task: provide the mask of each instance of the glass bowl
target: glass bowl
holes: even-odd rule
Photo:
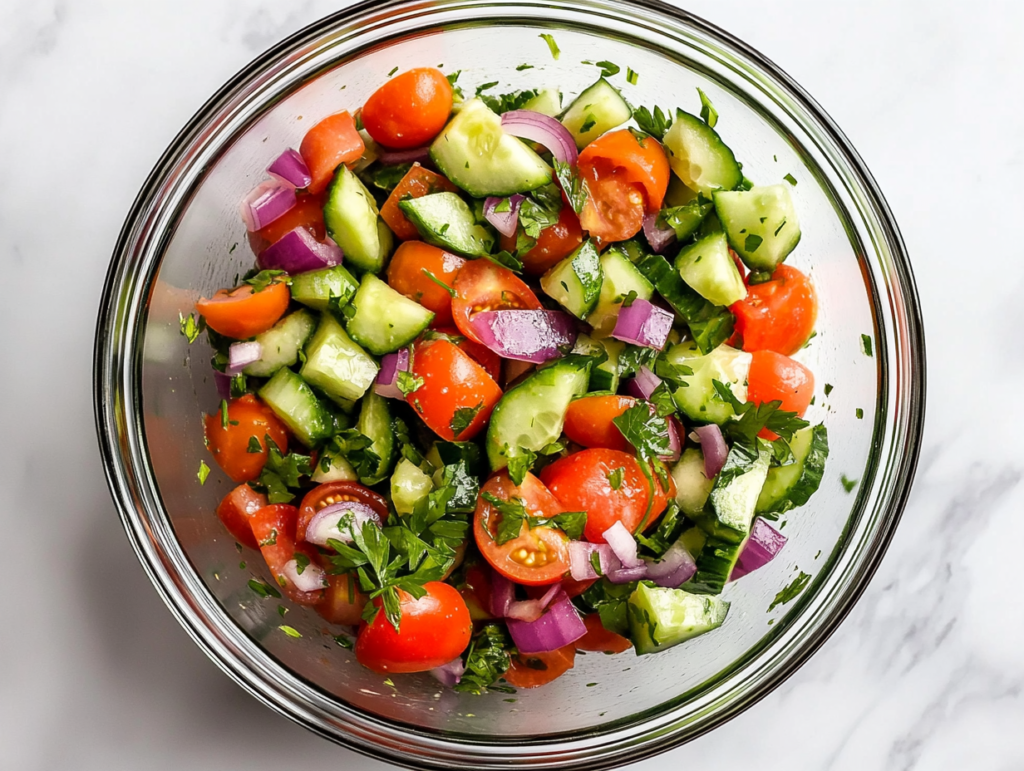
[[[197,113],[160,159],[134,204],[114,252],[99,313],[95,357],[96,419],[108,479],[130,539],[159,593],[185,628],[216,663],[259,699],[317,733],[380,759],[426,768],[603,768],[638,760],[696,737],[747,708],[782,682],[817,649],[848,612],[880,562],[904,506],[917,462],[924,411],[924,346],[919,306],[909,263],[892,216],[868,171],[836,126],[794,82],[756,51],[703,21],[659,3],[615,0],[424,0],[362,4],[312,25],[265,53],[233,78]],[[394,68],[443,65],[466,91],[495,80],[495,92],[527,86],[555,86],[572,96],[597,78],[599,68],[582,61],[614,61],[623,71],[615,78],[632,104],[699,110],[696,86],[708,93],[721,116],[718,127],[754,181],[776,182],[791,173],[804,236],[790,263],[810,272],[821,298],[817,334],[799,356],[817,374],[818,392],[808,418],[827,424],[832,450],[821,489],[808,507],[789,513],[784,532],[791,539],[779,558],[754,576],[727,587],[732,613],[722,629],[655,656],[588,654],[565,676],[544,689],[474,696],[444,691],[428,675],[385,679],[360,667],[313,611],[291,606],[286,621],[303,635],[298,640],[279,631],[278,601],[259,598],[247,585],[253,577],[269,580],[258,554],[242,552],[214,515],[215,504],[232,487],[204,450],[201,416],[218,404],[205,340],[189,345],[178,328],[198,297],[230,283],[253,263],[236,206],[281,148],[297,146],[306,129],[327,113],[358,107]],[[802,573],[811,577],[804,591],[787,604],[772,601]],[[196,477],[203,458],[214,468],[204,486]],[[555,60],[540,34],[552,34],[561,52]],[[627,83],[627,67],[639,76]]]

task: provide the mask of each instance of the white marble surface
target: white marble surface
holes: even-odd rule
[[[1016,338],[1023,320],[1024,249],[1016,227],[1023,211],[1024,105],[1023,3],[1007,1],[950,2],[692,0],[687,7],[754,44],[801,82],[844,128],[877,177],[903,229],[917,271],[930,348],[929,418],[922,464],[905,520],[876,579],[852,615],[817,655],[781,689],[729,725],[677,751],[634,767],[651,771],[670,768],[864,771],[1009,771],[1024,768],[1024,603],[1017,588],[1024,537],[1024,445],[1017,401],[1024,362]],[[4,532],[0,552],[7,587],[0,643],[0,767],[26,769],[386,768],[305,733],[243,693],[195,648],[156,597],[125,540],[104,483],[93,431],[90,368],[94,314],[111,247],[136,191],[165,145],[209,94],[259,51],[345,2],[216,0],[3,0],[0,5],[0,256],[5,290],[0,310],[6,350],[0,397],[6,440],[0,447]]]

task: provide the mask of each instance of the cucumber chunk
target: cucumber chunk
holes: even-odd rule
[[[770,273],[792,252],[801,239],[801,231],[788,184],[780,184],[770,186],[754,187],[746,191],[719,191],[714,194],[714,205],[730,244],[747,266],[754,271]]]
[[[358,177],[344,165],[340,165],[329,188],[324,209],[324,219],[327,233],[343,251],[347,265],[364,272],[380,272],[393,247],[393,235],[380,217],[376,202]]]
[[[354,343],[342,327],[329,313],[324,313],[318,327],[306,350],[306,360],[299,373],[309,383],[318,388],[345,408],[345,401],[354,401],[362,397],[375,381],[379,366],[364,350]]]
[[[517,193],[525,193],[552,182],[551,169],[537,154],[519,139],[508,134],[502,129],[500,117],[488,108],[478,97],[465,103],[432,144],[429,156],[446,177],[473,197],[499,196],[504,197]]]
[[[490,254],[495,244],[495,239],[490,230],[478,223],[470,207],[455,193],[441,192],[399,202],[399,207],[421,234],[426,242],[471,258],[480,257]]]
[[[317,323],[309,311],[301,309],[281,319],[270,329],[256,336],[255,341],[262,345],[261,359],[244,368],[244,374],[257,377],[269,377],[282,367],[289,367],[297,363],[299,351],[313,333]]]
[[[598,301],[594,309],[586,319],[593,327],[592,337],[607,338],[614,330],[623,299],[633,291],[639,299],[649,300],[653,294],[654,288],[650,281],[642,275],[624,253],[614,246],[602,254],[599,261],[603,279]]]
[[[573,397],[586,392],[589,377],[590,359],[570,355],[536,372],[504,394],[492,413],[486,439],[487,454],[492,470],[500,470],[508,465],[509,458],[521,454],[521,449],[537,452],[558,439],[561,435],[567,408]]]
[[[632,109],[618,90],[601,77],[597,82],[583,91],[570,105],[562,116],[561,122],[573,136],[578,148],[582,150],[593,140],[628,121],[632,115]]]
[[[361,483],[368,486],[376,484],[387,478],[392,466],[395,454],[396,442],[388,399],[380,396],[371,389],[362,400],[360,413],[357,423],[357,430],[372,441],[371,449],[380,459],[374,474],[360,478]]]
[[[400,515],[408,515],[412,513],[417,502],[431,492],[435,488],[432,479],[417,466],[406,458],[402,458],[398,463],[391,478],[390,485],[391,496],[396,512]]]
[[[628,611],[631,636],[638,656],[661,651],[722,626],[731,604],[718,598],[691,594],[681,589],[653,587],[640,583],[628,600]]]
[[[702,513],[714,484],[714,480],[709,480],[705,474],[703,453],[700,448],[690,447],[685,449],[676,465],[671,469],[672,476],[677,488],[676,500],[681,512],[691,518]]]
[[[598,340],[592,338],[580,332],[572,353],[588,356],[604,357],[603,361],[591,368],[588,391],[609,391],[613,393],[618,390],[620,379],[620,356],[625,347],[625,343],[609,338]]]
[[[724,344],[703,356],[691,341],[671,347],[666,355],[671,364],[689,366],[694,373],[680,378],[689,385],[676,389],[673,395],[676,404],[688,418],[701,422],[723,424],[735,415],[731,405],[722,399],[713,385],[714,379],[730,386],[733,395],[742,402],[747,400],[747,380],[752,355]]]
[[[328,310],[333,297],[337,309],[345,307],[354,295],[358,287],[358,282],[344,266],[339,265],[329,268],[303,273],[292,277],[291,292],[292,299],[315,310],[322,312]]]
[[[671,168],[690,189],[709,195],[717,189],[733,190],[743,181],[742,172],[731,149],[723,142],[717,132],[702,120],[681,110],[677,110],[676,119],[664,137],[663,144],[668,155]]]
[[[747,293],[746,287],[730,252],[725,234],[718,233],[705,237],[680,252],[676,259],[676,268],[684,281],[704,298],[716,305],[727,306],[745,298]]]
[[[418,303],[402,295],[374,275],[367,273],[363,277],[352,303],[355,313],[347,319],[346,330],[353,340],[374,355],[380,356],[397,350],[412,342],[433,320],[434,314]]]
[[[328,482],[345,481],[353,482],[358,481],[358,475],[345,457],[339,453],[324,450],[324,454],[319,458],[315,470],[311,477],[312,481],[319,484]]]
[[[778,516],[790,510],[804,505],[817,490],[822,479],[829,450],[826,426],[820,425],[800,429],[789,443],[794,458],[791,463],[770,469],[755,508],[756,513]]]
[[[597,250],[588,238],[577,249],[546,272],[540,279],[541,288],[573,315],[582,320],[593,311],[598,301],[603,281],[603,275]]]
[[[534,97],[529,100],[524,104],[522,109],[530,110],[536,112],[552,117],[557,116],[561,111],[562,95],[560,91],[556,89],[543,89]]]
[[[333,415],[319,399],[308,384],[298,375],[286,368],[281,368],[275,374],[258,392],[260,397],[304,445],[311,447],[327,439],[333,435],[335,427]]]

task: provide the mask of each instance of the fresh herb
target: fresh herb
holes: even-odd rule
[[[463,97],[463,93],[462,88],[456,85],[458,79],[461,73],[461,69],[446,76],[446,78],[451,86],[454,94],[456,96],[461,100]]]
[[[832,384],[826,383],[824,386],[824,393],[826,397],[830,395],[834,387]]]
[[[613,584],[606,578],[602,578],[587,589],[577,600],[577,604],[585,611],[599,613],[603,626],[609,631],[619,634],[628,635],[629,631],[628,610],[628,599],[637,586],[636,581],[624,584]]]
[[[280,625],[278,628],[288,636],[294,638],[301,638],[302,634],[292,627],[287,625]]]
[[[360,178],[368,185],[390,194],[395,189],[411,168],[411,163],[389,166],[374,164],[359,174]]]
[[[516,453],[509,456],[508,465],[508,472],[510,478],[516,486],[522,485],[524,479],[526,475],[530,470],[537,459],[537,454],[528,449],[519,447]]]
[[[700,117],[710,128],[714,128],[717,122],[719,116],[712,103],[703,90],[698,87],[697,88],[701,103]]]
[[[637,292],[634,290],[630,290],[626,295],[622,297],[621,304],[622,307],[625,308],[631,307],[637,298]]]
[[[541,33],[539,36],[546,42],[553,59],[558,60],[560,56],[560,50],[553,36],[546,33]]]
[[[727,439],[732,439],[734,443],[744,445],[748,454],[755,460],[757,456],[757,436],[762,430],[767,429],[786,441],[790,441],[796,432],[810,425],[809,422],[798,417],[797,413],[781,410],[781,401],[764,402],[760,404],[749,402],[740,402],[733,393],[730,386],[717,380],[712,380],[713,385],[720,399],[732,406],[736,417],[722,426],[722,430]]]
[[[841,477],[841,483],[845,491],[848,493],[852,492],[858,483],[858,480],[852,480],[848,478],[844,473]]]
[[[179,312],[179,325],[181,334],[185,337],[188,343],[191,344],[197,339],[199,335],[206,327],[205,317],[199,316],[197,320],[194,314],[190,314],[186,317]]]
[[[474,421],[483,407],[483,400],[474,407],[465,407],[456,409],[450,422],[449,427],[453,433],[453,437],[457,439]]]
[[[620,353],[619,360],[619,370],[621,378],[633,376],[644,366],[652,369],[659,353],[656,349],[646,347],[627,344]]]
[[[664,112],[660,107],[654,106],[653,114],[648,108],[642,106],[635,109],[633,113],[633,117],[641,130],[661,141],[673,123],[672,117]]]
[[[797,186],[797,181],[792,174],[787,173],[783,178],[786,181],[793,186]]]
[[[786,587],[778,593],[766,612],[771,612],[776,606],[790,602],[798,596],[806,587],[810,580],[811,576],[800,571],[799,575]]]
[[[424,385],[424,379],[407,371],[398,371],[396,380],[397,386],[404,396],[408,397],[412,393],[416,391]]]
[[[296,552],[293,556],[296,563],[296,573],[301,576],[310,563],[310,560],[308,556],[300,552]]]
[[[674,500],[670,500],[665,513],[660,520],[657,528],[654,533],[648,536],[641,534],[636,536],[638,542],[649,556],[659,559],[667,552],[670,547],[676,543],[689,524],[686,518],[681,515],[678,505]]]
[[[784,219],[777,229],[774,232],[774,236],[777,237],[787,223],[787,219]]]
[[[276,588],[256,579],[250,579],[247,584],[251,590],[260,597],[265,599],[269,597],[280,598],[281,594]]]
[[[376,474],[381,462],[380,456],[372,449],[373,441],[356,429],[346,429],[341,431],[332,438],[327,448],[327,454],[340,455],[349,463],[360,477],[371,477]]]
[[[486,258],[498,265],[509,269],[515,272],[521,272],[523,269],[523,263],[514,255],[507,251],[503,250],[494,254],[486,255]]]
[[[855,413],[856,417],[858,420],[863,419],[864,415],[864,410],[861,408],[856,408]]]
[[[253,294],[259,293],[274,283],[283,283],[290,284],[291,280],[283,270],[262,270],[249,278],[243,279],[243,283],[247,284],[253,287]]]
[[[223,430],[227,430],[229,424],[228,405],[227,400],[222,399],[220,403],[220,407],[221,423]]]
[[[588,197],[588,191],[585,184],[576,167],[567,163],[556,160],[554,161],[556,175],[569,201],[571,207],[577,214],[581,213]]]
[[[204,485],[209,475],[210,471],[209,467],[204,460],[201,460],[199,470],[197,475],[200,485]]]
[[[862,346],[862,350],[865,355],[869,357],[873,357],[873,351],[872,338],[866,334],[862,334],[861,337]]]
[[[283,618],[288,611],[288,607],[287,609],[284,605],[278,605],[277,610],[280,616]]]
[[[763,241],[763,238],[755,234],[747,234],[744,243],[744,251],[751,253],[757,250]]]
[[[524,90],[493,96],[483,95],[479,93],[480,89],[478,89],[478,95],[487,106],[494,112],[499,115],[510,111],[522,109],[527,103],[538,95],[539,91],[535,89],[529,90]],[[490,87],[497,84],[487,84]]]
[[[621,69],[619,66],[609,61],[599,61],[595,63],[595,65],[602,68],[601,76],[606,78],[611,77],[619,73]]]
[[[485,501],[495,508],[501,517],[494,540],[500,546],[520,536],[524,521],[530,529],[541,527],[553,527],[561,530],[573,541],[581,537],[586,524],[587,512],[565,512],[549,518],[528,515],[524,500],[518,497],[507,500],[501,499],[486,491],[482,496]]]
[[[419,466],[423,463],[424,458],[418,447],[414,443],[408,426],[405,421],[398,417],[395,417],[392,424],[395,436],[399,443],[401,455],[415,465]]]
[[[642,531],[650,514],[655,497],[655,487],[656,483],[664,492],[669,489],[668,474],[659,456],[669,455],[672,451],[669,440],[669,429],[666,417],[657,413],[652,414],[648,406],[642,402],[638,402],[619,416],[613,419],[613,423],[636,450],[640,467],[649,485],[648,505],[638,530]]]
[[[248,443],[246,452],[252,454],[258,454],[263,452],[263,447],[256,436],[250,436]]]
[[[476,89],[476,95],[479,96],[484,92],[498,85],[499,85],[499,81],[494,81],[483,84]]]
[[[344,635],[334,635],[333,638],[337,645],[348,650],[354,650],[354,646],[355,642],[354,638]]]
[[[595,116],[591,113],[586,116],[585,122],[581,126],[579,130],[581,134],[585,134],[591,130],[596,126],[597,120]]]
[[[258,479],[258,484],[266,490],[269,504],[288,503],[296,497],[290,490],[300,488],[302,477],[312,474],[311,457],[291,452],[283,456],[277,445],[268,434],[264,438],[268,448],[268,457]]]
[[[627,82],[633,85],[637,85],[638,81],[638,73],[631,69],[627,67]]]
[[[446,291],[451,297],[455,297],[456,293],[454,289],[436,276],[436,275],[426,268],[422,268],[423,273],[433,282]]]
[[[495,685],[510,667],[511,661],[509,651],[513,646],[503,626],[498,624],[487,624],[475,635],[465,656],[465,671],[459,683],[453,687],[455,691],[480,695]]]
[[[623,482],[624,468],[620,466],[610,472],[606,475],[610,486],[614,490],[619,490]]]
[[[534,68],[534,66],[526,63],[522,63],[516,67],[516,71],[522,71]]]
[[[525,234],[532,239],[539,238],[541,231],[557,223],[561,212],[562,205],[561,190],[556,184],[552,183],[531,192],[521,203],[518,215],[519,223],[522,227]]]

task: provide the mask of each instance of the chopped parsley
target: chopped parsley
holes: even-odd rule
[[[353,468],[359,477],[371,477],[376,474],[382,458],[372,449],[373,441],[356,429],[345,429],[334,436],[321,456],[320,467],[325,472],[330,470],[330,455],[341,455]]]
[[[581,537],[586,524],[587,512],[564,512],[551,518],[537,517],[528,514],[524,501],[518,497],[507,500],[501,499],[486,491],[481,497],[497,510],[501,517],[494,540],[500,546],[520,536],[524,521],[530,529],[541,527],[553,527],[561,530],[572,540],[577,540]]]
[[[866,334],[862,334],[861,337],[862,346],[862,350],[865,355],[869,357],[873,357],[873,351],[872,338]]]
[[[697,88],[701,103],[700,117],[710,128],[714,128],[719,117],[717,112],[712,103],[703,90],[698,87]]]
[[[613,490],[619,490],[623,481],[624,467],[618,467],[607,474],[607,477],[609,484]]]
[[[557,177],[565,193],[574,212],[578,214],[582,212],[588,196],[588,190],[576,167],[567,163],[555,160],[554,164]]]
[[[539,36],[546,42],[553,59],[558,60],[561,52],[553,36],[547,33],[541,33]]]
[[[210,471],[209,467],[204,460],[201,460],[199,470],[197,475],[200,485],[204,485],[209,475]]]
[[[439,279],[436,275],[426,268],[422,268],[423,273],[433,282],[445,290],[451,297],[455,297],[456,293],[454,289],[443,281]]]
[[[767,612],[771,612],[776,606],[788,603],[797,597],[806,587],[810,580],[811,576],[801,571],[797,577],[786,587],[779,592],[769,607]]]
[[[462,88],[456,85],[456,84],[461,73],[461,69],[446,76],[446,78],[453,89],[453,93],[461,99],[463,96]]]
[[[539,238],[541,231],[557,223],[562,209],[561,191],[557,184],[552,183],[532,191],[521,203],[518,215],[518,219],[525,235],[532,240]]]
[[[493,112],[500,114],[514,110],[522,109],[530,100],[538,96],[539,91],[535,90],[525,90],[494,96],[479,93],[481,89],[478,89],[478,95]],[[487,87],[491,87],[496,84],[487,84]]]
[[[285,283],[290,284],[291,280],[283,270],[261,270],[253,276],[243,279],[243,283],[247,284],[253,287],[253,294],[261,292],[273,283]]]
[[[523,63],[516,67],[516,71],[522,71],[534,68],[534,66],[527,63]]]
[[[416,391],[424,385],[424,379],[407,371],[398,371],[396,380],[397,386],[404,396],[408,397],[412,393]]]
[[[458,438],[474,421],[484,405],[482,401],[474,407],[465,407],[456,409],[450,422],[449,427],[453,433],[454,438]]]
[[[189,344],[192,344],[206,327],[205,317],[199,316],[197,320],[194,314],[190,314],[186,317],[179,312],[179,324],[181,334],[185,337]]]
[[[864,415],[864,410],[861,408],[856,408],[855,413],[856,417],[858,420],[863,419]]]
[[[465,657],[465,670],[459,683],[453,687],[455,691],[471,693],[479,695],[495,686],[511,665],[510,650],[513,646],[503,625],[489,623],[474,635]]]
[[[280,616],[283,618],[288,611],[288,607],[287,609],[284,605],[278,605],[277,610]]]
[[[654,106],[653,114],[648,108],[641,106],[634,110],[633,117],[641,130],[661,141],[673,122],[672,117],[664,112],[660,107]]]
[[[627,82],[633,85],[637,85],[638,81],[638,73],[631,69],[627,67]]]
[[[484,92],[500,84],[498,80],[480,85],[476,90],[477,97]]]
[[[519,447],[517,453],[509,457],[508,462],[508,472],[510,478],[517,487],[523,483],[526,473],[528,473],[537,459],[537,454],[530,450]]]
[[[280,625],[278,628],[288,636],[292,638],[301,638],[302,634],[292,627],[287,625]]]
[[[221,399],[220,406],[221,424],[223,430],[227,430],[229,425],[228,404],[226,399]]]
[[[790,185],[795,186],[797,185],[797,181],[793,175],[788,173],[783,177],[785,181],[787,181]]]
[[[597,120],[593,113],[591,113],[586,116],[585,122],[581,125],[579,130],[582,135],[590,131],[596,126]]]
[[[253,436],[250,436],[246,452],[252,454],[258,454],[263,452],[263,448],[257,437]]]
[[[281,596],[280,592],[274,587],[256,579],[250,579],[247,584],[251,590],[260,597],[265,599],[269,597],[280,598]]]
[[[845,491],[848,493],[852,492],[858,483],[858,480],[852,480],[848,478],[845,474],[843,474],[840,481]]]
[[[832,384],[826,383],[824,386],[824,393],[826,397],[829,396],[832,391],[834,387]]]
[[[312,472],[311,457],[292,452],[284,456],[272,438],[265,434],[264,440],[268,447],[268,458],[256,482],[265,489],[269,503],[289,503],[295,496],[290,490],[300,488],[303,476],[309,476]]]
[[[619,66],[609,61],[597,61],[595,65],[602,68],[601,76],[606,78],[611,77],[619,73],[621,69]]]
[[[398,71],[399,67],[395,66],[388,74],[389,79],[391,77]]]
[[[763,241],[762,237],[755,234],[747,234],[744,243],[744,251],[751,253],[757,250]]]

